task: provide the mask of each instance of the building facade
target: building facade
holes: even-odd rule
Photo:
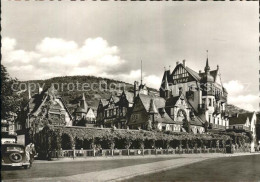
[[[96,117],[93,108],[89,107],[86,101],[84,93],[83,93],[81,98],[77,106],[77,107],[73,113],[74,120],[74,124],[72,125],[79,126],[94,127],[96,124]]]
[[[251,132],[253,140],[252,139],[251,147],[251,151],[254,152],[255,144],[257,144],[257,135],[256,131],[257,127],[257,117],[256,112],[250,112],[248,113],[238,114],[238,113],[229,118],[229,120],[230,124],[228,128],[229,130],[241,133],[247,132]]]
[[[184,110],[186,115],[191,117],[196,116],[203,123],[208,123],[209,129],[220,130],[225,130],[229,126],[228,113],[225,107],[227,103],[227,98],[228,94],[221,81],[220,71],[218,65],[216,70],[211,70],[209,64],[208,57],[205,65],[204,72],[199,71],[198,73],[186,66],[185,60],[181,63],[177,62],[176,66],[172,72],[169,70],[165,70],[162,81],[160,89],[160,96],[168,100],[173,100],[180,95],[180,91],[183,94],[190,108],[189,112]],[[171,117],[173,114],[173,105],[167,105],[166,111]]]
[[[61,97],[57,96],[55,88],[53,86],[45,90],[39,89],[38,94],[36,94],[32,97],[29,97],[29,101],[26,106],[22,110],[19,118],[16,123],[17,129],[17,135],[25,135],[25,140],[30,141],[36,133],[43,129],[44,126],[48,125],[71,126],[73,125],[73,119],[65,103]]]
[[[120,129],[124,129],[127,128],[128,118],[129,120],[129,115],[131,112],[132,106],[133,104],[134,94],[129,92],[124,91],[118,96],[113,96],[111,95],[109,99],[101,99],[98,106],[97,113],[97,125],[103,127],[115,127]]]

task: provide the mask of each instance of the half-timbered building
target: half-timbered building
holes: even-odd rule
[[[160,96],[166,99],[166,100],[174,98],[180,95],[179,93],[182,92],[191,108],[190,116],[192,114],[198,118],[203,123],[208,123],[210,129],[225,130],[228,125],[229,125],[228,114],[225,107],[227,103],[227,92],[223,85],[221,81],[219,66],[218,65],[216,70],[210,70],[208,59],[206,61],[206,65],[203,72],[199,71],[198,73],[185,65],[185,60],[181,63],[177,62],[175,69],[171,72],[170,70],[165,70],[162,81],[160,89]],[[168,115],[172,115],[171,110],[167,109]],[[185,111],[186,116],[190,114]],[[192,121],[191,119],[190,124],[193,125]],[[170,108],[170,105],[166,106]]]
[[[32,139],[31,136],[43,129],[44,126],[48,125],[71,126],[73,125],[73,118],[68,109],[65,103],[61,97],[57,95],[55,88],[52,85],[49,89],[43,90],[39,87],[39,92],[30,98],[29,96],[29,101],[22,111],[20,117],[18,122],[17,120],[17,134],[25,134],[26,141],[30,141]]]

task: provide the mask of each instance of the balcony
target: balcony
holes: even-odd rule
[[[221,112],[221,111],[220,107],[216,106],[214,110],[214,111],[216,114],[220,114]]]
[[[215,95],[216,101],[221,101],[223,103],[227,102],[227,96],[221,95],[217,94],[219,95]]]

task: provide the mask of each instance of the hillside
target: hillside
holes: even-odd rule
[[[57,88],[58,95],[62,97],[70,110],[73,111],[77,105],[77,104],[83,93],[85,94],[86,100],[89,106],[96,109],[101,98],[108,98],[112,95],[110,94],[117,95],[124,90],[132,93],[134,88],[133,84],[127,83],[120,81],[104,78],[92,76],[67,76],[63,77],[55,77],[50,79],[42,80],[33,80],[22,82],[20,83],[26,83],[26,85],[31,84],[31,96],[38,92],[39,86],[45,89],[49,88],[53,83],[56,90]],[[21,96],[28,99],[28,91],[19,93]],[[158,93],[157,89],[148,88],[150,92]]]
[[[58,95],[62,97],[67,105],[70,111],[73,112],[77,105],[79,100],[84,92],[88,105],[96,109],[101,98],[108,98],[112,95],[117,95],[123,91],[124,89],[129,92],[133,92],[133,88],[134,88],[133,84],[127,83],[120,81],[104,78],[92,76],[66,76],[64,77],[55,77],[50,79],[42,80],[33,80],[20,83],[25,83],[28,85],[29,83],[34,84],[31,88],[32,88],[31,95],[33,95],[38,92],[38,87],[40,86],[46,89],[50,87],[53,82],[55,87],[58,91]],[[238,113],[244,113],[249,112],[231,104],[229,104],[225,107],[230,111],[231,114]],[[28,99],[28,91],[19,93],[23,98]],[[152,88],[148,88],[151,93],[159,94],[157,90]]]
[[[231,114],[238,113],[242,114],[243,113],[248,113],[249,111],[242,109],[236,106],[231,104],[227,104],[226,108],[230,113]]]

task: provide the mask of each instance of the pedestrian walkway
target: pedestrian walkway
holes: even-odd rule
[[[245,153],[241,154],[186,154],[179,155],[183,158],[178,158],[162,161],[143,164],[137,165],[118,168],[114,169],[91,172],[88,173],[75,175],[63,177],[47,178],[38,178],[26,179],[26,181],[61,181],[59,182],[68,181],[76,181],[80,182],[91,181],[121,181],[140,175],[148,174],[167,170],[191,164],[209,159],[217,158],[222,157],[241,156],[244,155],[255,155],[253,154],[248,153]]]

